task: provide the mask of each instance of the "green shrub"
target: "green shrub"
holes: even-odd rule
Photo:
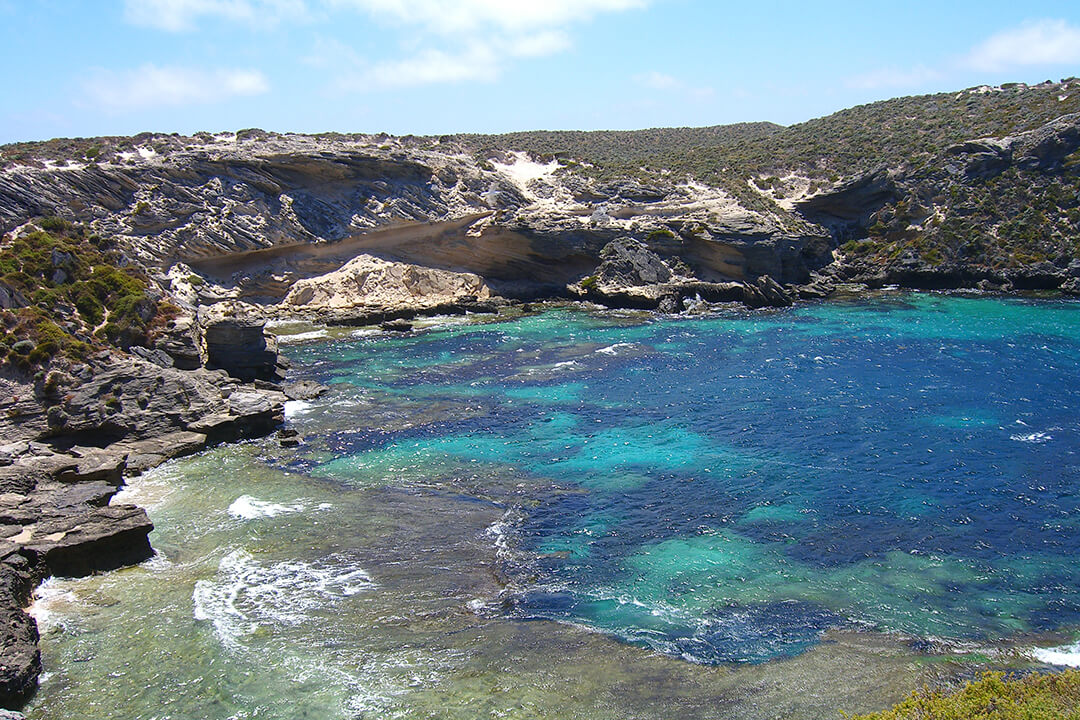
[[[64,232],[72,230],[73,226],[69,221],[53,216],[40,219],[37,224],[41,229],[47,232]]]
[[[157,315],[157,303],[147,295],[149,280],[139,268],[117,266],[123,256],[111,241],[58,218],[38,220],[38,226],[49,230],[36,231],[17,239],[0,249],[0,269],[4,283],[27,298],[30,306],[3,313],[4,359],[8,362],[26,371],[45,365],[58,354],[81,361],[104,342],[126,349],[132,345],[145,343],[147,331]],[[107,324],[90,344],[83,339],[107,318]],[[7,349],[24,340],[27,352],[13,353]],[[54,318],[64,318],[60,325]]]
[[[1043,674],[1035,673],[1019,678],[996,672],[987,673],[954,692],[921,690],[914,693],[892,709],[868,715],[848,716],[851,720],[1080,720],[1080,671],[1069,670],[1058,674]]]

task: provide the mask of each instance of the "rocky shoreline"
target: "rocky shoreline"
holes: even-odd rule
[[[261,319],[210,319],[200,330],[205,349],[195,368],[187,345],[176,336],[195,337],[186,323],[152,350],[140,347],[141,355],[105,350],[82,365],[58,364],[29,383],[10,378],[0,379],[4,398],[0,404],[0,500],[0,612],[3,618],[0,660],[0,707],[18,708],[34,693],[42,669],[35,621],[25,611],[38,584],[49,576],[79,576],[139,563],[155,554],[147,536],[154,527],[142,507],[109,503],[128,478],[173,458],[197,452],[212,445],[271,434],[282,425],[286,400],[308,398],[321,390],[308,384],[284,385],[273,339],[265,336]]]

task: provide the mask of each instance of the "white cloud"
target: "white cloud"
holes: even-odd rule
[[[334,90],[349,92],[465,82],[492,82],[498,79],[508,58],[528,58],[548,55],[560,51],[568,46],[569,40],[564,34],[556,32],[543,32],[510,40],[492,39],[486,42],[472,42],[468,46],[451,50],[427,48],[405,58],[372,62],[366,61],[351,48],[336,41],[322,41],[318,50],[306,59],[306,63],[323,68],[331,68],[335,74]]]
[[[668,90],[680,88],[682,83],[672,76],[655,71],[651,71],[642,75],[636,76],[635,79],[639,84],[645,87],[656,90]]]
[[[463,52],[452,53],[431,49],[423,51],[411,58],[380,62],[360,71],[345,79],[340,83],[343,89],[362,90],[378,88],[389,88],[468,81],[492,81],[498,76],[497,57],[488,47],[475,46]]]
[[[1048,66],[1080,63],[1080,29],[1062,20],[1027,21],[1018,27],[996,33],[973,47],[964,54],[946,61],[936,68],[923,65],[906,68],[889,67],[876,69],[847,78],[845,84],[851,88],[874,90],[900,88],[921,89],[932,83],[944,82],[974,70],[980,72],[1000,72],[1027,66]]]
[[[894,68],[884,68],[871,71],[850,77],[846,81],[846,85],[851,88],[862,89],[899,88],[914,88],[942,78],[942,73],[936,70],[921,65],[916,67],[906,69]]]
[[[512,54],[518,57],[538,57],[555,54],[568,49],[571,45],[570,39],[566,33],[552,30],[514,37],[507,45],[507,50]]]
[[[557,27],[590,19],[600,13],[642,8],[648,4],[648,0],[325,0],[330,7],[350,7],[362,10],[376,17],[408,25],[420,26],[433,33],[448,34],[473,31],[484,28],[496,28],[508,31],[525,32],[539,28]]]
[[[1041,65],[1059,65],[1080,63],[1080,28],[1073,26],[1062,20],[1041,20],[1025,23],[1018,27],[995,34],[971,50],[963,60],[963,65],[976,70],[997,71],[1024,66]]]
[[[174,32],[179,32],[194,29],[200,20],[229,21],[252,25],[273,25],[287,18],[295,19],[305,17],[309,11],[304,0],[125,0],[125,19],[134,24]]]
[[[465,82],[493,82],[514,59],[545,57],[562,52],[573,46],[568,29],[575,23],[586,21],[601,13],[645,7],[649,0],[323,0],[326,10],[350,9],[365,13],[380,23],[405,26],[418,49],[406,57],[367,62],[350,49],[339,44],[329,50],[321,47],[310,61],[333,69],[336,77],[333,83],[336,90],[358,91],[420,85]]]
[[[83,83],[84,99],[89,104],[113,111],[124,111],[149,107],[168,106],[211,103],[238,96],[253,96],[269,91],[269,84],[261,72],[245,69],[221,69],[207,70],[170,66],[162,67],[148,64],[133,70],[120,72],[99,70]]]
[[[695,87],[673,76],[656,71],[651,71],[634,77],[635,82],[641,86],[654,91],[677,93],[691,99],[704,100],[715,96],[715,90],[710,87]]]
[[[377,23],[399,27],[409,36],[410,55],[367,61],[342,44],[333,41],[330,48],[321,47],[305,62],[327,68],[336,90],[359,90],[469,81],[494,81],[514,59],[545,57],[564,51],[572,46],[568,28],[602,14],[646,7],[653,0],[125,0],[128,22],[173,32],[192,30],[202,22],[232,22],[257,26],[273,25],[287,19],[328,19],[345,12],[361,13]]]

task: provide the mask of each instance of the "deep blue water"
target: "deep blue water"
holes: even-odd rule
[[[903,295],[856,302],[821,304],[774,312],[733,311],[709,317],[671,318],[559,309],[504,322],[443,327],[403,337],[380,336],[296,346],[289,353],[303,375],[332,384],[340,401],[362,403],[371,420],[421,417],[424,421],[327,424],[324,454],[298,459],[292,469],[351,485],[414,484],[449,478],[468,486],[461,493],[485,497],[485,483],[519,486],[519,500],[506,502],[504,522],[494,529],[509,580],[499,613],[576,623],[697,662],[758,661],[801,652],[830,627],[857,626],[927,637],[996,639],[1022,633],[1080,626],[1080,309],[1076,302]]]

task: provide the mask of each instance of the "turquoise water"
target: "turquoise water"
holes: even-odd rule
[[[310,404],[291,404],[289,421],[304,437],[300,449],[284,450],[267,441],[226,448],[168,465],[135,484],[135,498],[150,505],[160,558],[141,568],[46,587],[45,652],[59,670],[44,684],[32,718],[64,707],[78,686],[115,698],[101,705],[101,718],[141,697],[163,717],[294,717],[301,706],[317,717],[667,717],[674,701],[681,717],[801,717],[880,707],[927,677],[927,659],[976,652],[1005,664],[1028,663],[1025,647],[1069,640],[1080,615],[1080,305],[1072,302],[1010,300],[915,294],[767,312],[677,318],[559,308],[496,323],[450,324],[405,336],[365,334],[290,346],[296,376],[328,383],[332,392]],[[116,637],[120,625],[147,621],[168,631],[158,642],[179,656],[144,668],[125,687],[107,669],[146,649],[151,637]]]

